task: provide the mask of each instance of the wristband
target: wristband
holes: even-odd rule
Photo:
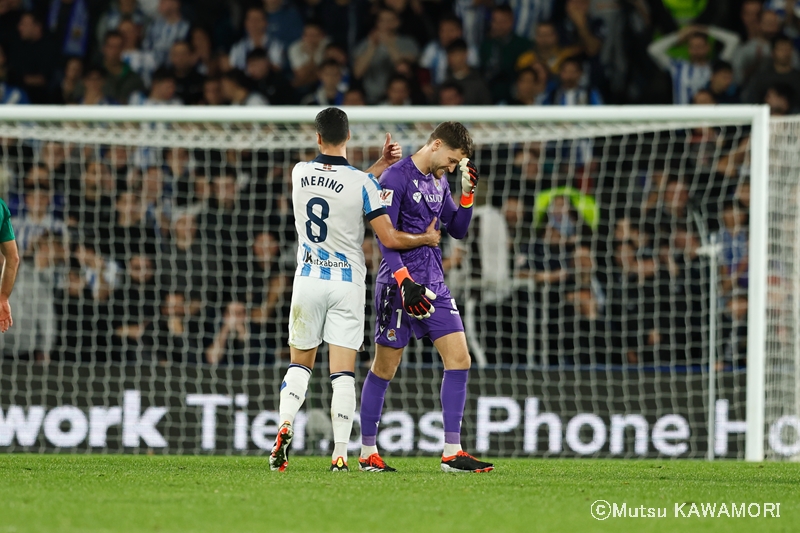
[[[413,281],[408,271],[407,267],[403,267],[403,268],[395,272],[394,276],[399,286],[403,284],[402,283],[405,279],[409,279]]]
[[[462,193],[462,195],[460,201],[460,206],[465,208],[469,208],[472,207],[474,199],[474,193],[470,193],[469,195],[466,195]]]

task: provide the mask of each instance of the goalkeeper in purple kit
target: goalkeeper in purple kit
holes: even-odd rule
[[[456,304],[444,282],[441,250],[437,247],[421,247],[402,252],[389,249],[379,242],[383,257],[376,283],[375,300],[377,319],[375,334],[376,352],[373,364],[364,384],[361,397],[362,450],[359,465],[364,471],[395,471],[381,459],[376,446],[376,436],[386,390],[399,365],[403,350],[413,333],[418,338],[429,337],[441,356],[445,367],[441,393],[445,441],[441,466],[444,472],[489,472],[494,465],[476,459],[461,449],[460,434],[466,398],[470,359],[463,324]],[[478,170],[468,158],[472,156],[473,143],[467,128],[457,122],[445,122],[436,127],[425,146],[412,156],[403,159],[387,169],[381,177],[382,202],[396,229],[412,233],[422,233],[437,218],[455,239],[465,238],[472,215],[473,194],[478,180]],[[462,192],[459,207],[452,198],[445,172],[457,171],[461,181]]]

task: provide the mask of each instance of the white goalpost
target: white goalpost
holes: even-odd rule
[[[463,241],[442,237],[448,282],[461,309],[474,362],[463,431],[469,448],[501,456],[729,457],[754,461],[800,455],[800,243],[800,120],[772,121],[767,106],[603,106],[599,107],[345,107],[351,123],[350,163],[364,169],[376,159],[387,131],[408,156],[426,141],[436,123],[456,119],[471,128],[481,180],[470,235]],[[294,256],[289,179],[292,164],[315,154],[314,120],[318,107],[213,108],[3,106],[0,110],[0,180],[25,252],[14,304],[16,331],[0,340],[0,451],[211,453],[266,453],[277,428],[277,393],[285,357],[285,333]],[[412,342],[389,393],[378,446],[396,454],[434,454],[444,440],[437,394],[442,371],[429,342]],[[315,453],[327,447],[325,418],[318,415],[330,398],[330,385],[315,374],[293,446],[301,453]],[[367,372],[374,319],[368,287],[368,323],[359,379]],[[364,242],[371,283],[380,258],[369,234]],[[226,349],[212,353],[207,348],[216,341]]]

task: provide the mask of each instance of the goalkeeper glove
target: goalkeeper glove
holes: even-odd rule
[[[461,176],[462,194],[460,205],[463,207],[472,207],[474,192],[479,179],[479,173],[474,163],[467,158],[462,158],[459,163],[459,168]]]
[[[434,313],[435,309],[430,300],[436,300],[436,295],[426,287],[413,281],[408,272],[408,268],[403,268],[395,272],[394,276],[400,286],[404,310],[413,317],[421,320],[429,317]]]

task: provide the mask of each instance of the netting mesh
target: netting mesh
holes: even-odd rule
[[[795,119],[774,121],[771,126],[770,153],[769,238],[769,268],[766,325],[767,330],[766,363],[766,392],[765,419],[768,430],[766,449],[770,458],[800,457],[800,295],[797,291],[800,287],[800,246],[800,123]]]
[[[2,179],[23,259],[12,303],[16,324],[0,341],[5,360],[0,375],[0,446],[108,450],[151,448],[172,453],[258,451],[271,446],[282,364],[287,364],[286,336],[295,247],[289,177],[293,163],[315,157],[314,131],[309,124],[70,123],[54,122],[0,122]],[[442,239],[449,286],[460,307],[475,364],[464,426],[467,447],[488,447],[499,456],[532,454],[704,456],[706,447],[707,381],[711,297],[718,298],[717,334],[721,398],[729,420],[744,421],[743,372],[745,368],[749,127],[726,122],[676,123],[649,121],[608,124],[588,122],[577,124],[470,124],[482,177],[470,234],[464,241]],[[431,344],[413,341],[390,391],[380,445],[404,453],[433,453],[442,436],[438,399],[441,365]],[[364,169],[377,158],[386,131],[410,154],[425,142],[434,124],[353,124],[349,161]],[[324,449],[330,434],[322,415],[331,394],[326,380],[314,381],[309,391],[305,451]],[[709,234],[717,233],[722,244],[719,287],[710,287]],[[113,409],[145,417],[149,406],[155,419],[150,442],[127,426],[134,423]],[[364,244],[368,265],[368,303],[380,255],[369,234]],[[731,431],[721,456],[743,455],[743,432]],[[361,378],[370,359],[374,312],[368,310]],[[218,402],[213,428],[207,427],[202,402]],[[21,431],[29,426],[37,431],[29,442]],[[76,405],[81,415],[52,408]],[[101,445],[91,443],[93,432],[104,435]]]

